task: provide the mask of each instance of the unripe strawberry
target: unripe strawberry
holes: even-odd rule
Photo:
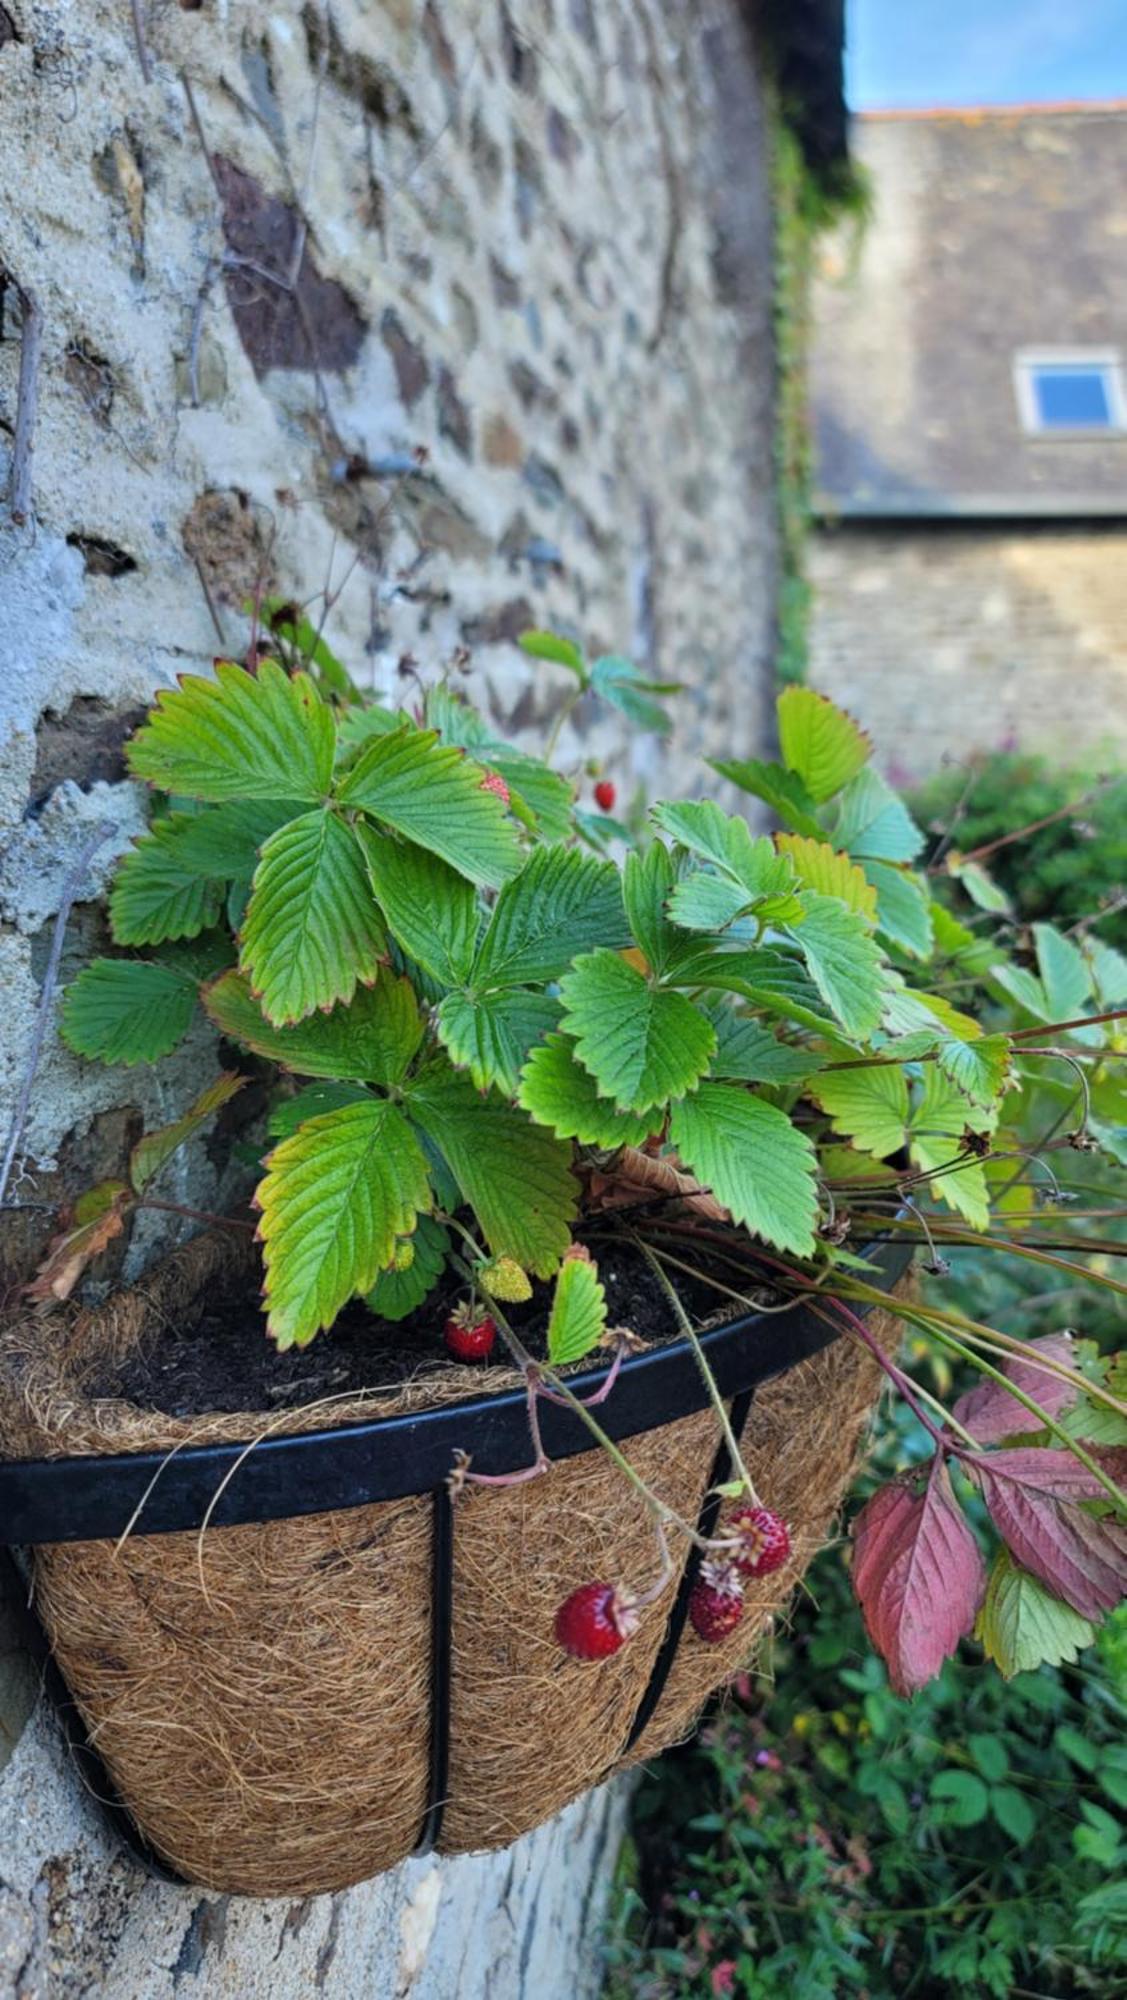
[[[609,813],[613,810],[616,798],[616,787],[610,780],[601,780],[594,786],[594,798],[601,811]]]
[[[700,1577],[689,1596],[689,1616],[695,1632],[706,1644],[718,1643],[728,1636],[740,1622],[744,1610],[743,1587],[739,1573],[734,1565],[707,1562],[702,1565]]]
[[[776,1511],[758,1504],[744,1503],[735,1508],[725,1524],[725,1531],[736,1538],[739,1547],[730,1552],[732,1564],[745,1575],[766,1576],[782,1567],[791,1555],[791,1540],[789,1527]]]
[[[480,789],[494,794],[500,798],[503,804],[507,806],[510,802],[510,790],[505,780],[498,772],[490,770],[486,772],[481,781]]]
[[[475,1362],[488,1360],[496,1340],[495,1321],[468,1302],[456,1307],[447,1320],[444,1331],[445,1342],[452,1355],[463,1362]]]
[[[595,1581],[580,1586],[560,1606],[555,1616],[554,1630],[557,1643],[575,1659],[598,1660],[615,1654],[638,1627],[638,1618],[633,1599],[613,1584]]]

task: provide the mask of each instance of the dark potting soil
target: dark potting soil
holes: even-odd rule
[[[319,1334],[309,1347],[278,1352],[267,1334],[259,1289],[252,1281],[207,1305],[201,1315],[179,1329],[164,1326],[130,1356],[125,1366],[95,1384],[95,1395],[121,1397],[139,1406],[180,1417],[210,1413],[255,1412],[313,1402],[321,1398],[361,1390],[394,1390],[409,1378],[450,1367],[443,1339],[445,1319],[466,1292],[465,1284],[453,1276],[441,1283],[412,1315],[396,1324],[376,1319],[359,1300],[346,1307],[330,1332]],[[644,1258],[631,1244],[602,1242],[594,1250],[607,1299],[609,1326],[626,1326],[643,1341],[659,1342],[677,1333],[670,1302]],[[506,1314],[532,1353],[543,1357],[553,1284],[536,1282],[531,1300],[506,1307]],[[723,1297],[703,1281],[677,1277],[682,1301],[696,1323],[715,1318]],[[499,1342],[494,1355],[502,1365],[506,1358]],[[731,1317],[741,1309],[732,1301]]]

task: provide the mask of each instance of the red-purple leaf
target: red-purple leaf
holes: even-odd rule
[[[965,1469],[977,1476],[985,1473],[1022,1484],[1056,1500],[1073,1501],[1107,1498],[1107,1490],[1094,1474],[1067,1448],[1030,1446],[977,1455],[965,1454],[962,1459]],[[1127,1447],[1101,1448],[1095,1456],[1108,1477],[1122,1483],[1127,1477]]]
[[[1006,1438],[1037,1427],[1037,1419],[999,1383],[988,1379],[956,1401],[952,1414],[981,1444],[995,1444]],[[1067,1382],[1018,1356],[1003,1363],[1003,1372],[1024,1394],[1037,1402],[1050,1416],[1057,1417],[1074,1402],[1084,1386],[1084,1378],[1077,1373]],[[1073,1369],[1074,1359],[1071,1335],[1059,1332],[1028,1343],[1048,1360]]]
[[[1082,1616],[1096,1623],[1127,1594],[1127,1529],[1121,1523],[1093,1516],[1076,1502],[1103,1495],[1103,1488],[1075,1459],[1072,1472],[1064,1462],[1072,1458],[1068,1452],[1032,1449],[1008,1451],[966,1462],[981,1485],[991,1517],[1015,1560]]]
[[[975,1538],[959,1508],[944,1465],[936,1459],[924,1493],[916,1494],[910,1485],[895,1483],[879,1490],[866,1505],[852,1527],[855,1547],[852,1580],[871,1640],[886,1662],[893,1688],[900,1694],[913,1694],[934,1677],[959,1643],[971,1630],[985,1590],[985,1567]]]

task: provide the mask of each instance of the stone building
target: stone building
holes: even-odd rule
[[[576,714],[560,750],[579,773],[597,758],[622,788],[698,781],[700,752],[756,750],[770,702],[775,558],[770,216],[764,51],[741,0],[309,0],[306,6],[223,0],[0,0],[0,985],[0,1130],[25,1079],[54,914],[75,893],[63,975],[99,934],[98,893],[144,815],[120,748],[153,689],[247,643],[246,602],[265,589],[312,602],[356,676],[387,695],[467,651],[471,684],[499,725],[535,731],[562,698],[558,670],[531,666],[513,644],[523,627],[548,625],[685,685],[669,747]],[[295,1904],[237,1902],[145,1878],[75,1774],[25,1652],[15,1604],[0,1613],[0,2000],[413,1995],[416,2000],[560,2000],[591,1991],[598,1926],[621,1806],[598,1795],[503,1856],[414,1863],[350,1894]],[[47,1037],[0,1240],[5,1285],[20,1282],[51,1226],[51,1204],[120,1166],[139,1129],[176,1115],[213,1056],[204,1033],[159,1070],[83,1067]],[[214,1205],[220,1164],[204,1144],[191,1148],[169,1199]],[[126,1277],[169,1236],[169,1218],[149,1216],[125,1252]],[[840,106],[840,0],[828,0],[829,102]],[[90,863],[74,872],[92,832],[103,836]]]
[[[873,726],[883,758],[903,778],[916,778],[947,757],[1006,744],[1079,760],[1127,751],[1127,104],[869,115],[855,122],[852,151],[871,181],[873,209],[868,225],[826,241],[815,295],[811,385],[819,530],[813,538],[810,679]]]

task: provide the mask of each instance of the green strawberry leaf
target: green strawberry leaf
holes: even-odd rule
[[[520,1081],[519,1102],[538,1123],[552,1129],[559,1137],[578,1140],[582,1144],[611,1150],[624,1146],[641,1146],[664,1123],[664,1106],[657,1107],[642,1116],[616,1111],[611,1103],[599,1094],[595,1080],[578,1062],[573,1041],[563,1034],[553,1033],[530,1052]]]
[[[997,1115],[972,1104],[941,1072],[936,1063],[926,1067],[923,1093],[912,1114],[910,1128],[910,1153],[913,1163],[931,1176],[929,1191],[961,1214],[975,1230],[987,1229],[990,1215],[987,1185],[982,1163],[974,1158],[955,1169],[951,1164],[966,1151],[965,1133],[990,1133]]]
[[[203,991],[205,1011],[219,1031],[256,1053],[299,1075],[372,1082],[390,1088],[399,1084],[422,1039],[423,1025],[410,981],[381,967],[372,985],[358,989],[351,1005],[340,1005],[290,1026],[276,1026],[267,1020],[242,974],[228,972]]]
[[[578,1186],[571,1171],[571,1148],[493,1091],[481,1096],[469,1079],[440,1056],[426,1066],[405,1091],[406,1108],[448,1167],[466,1202],[473,1208],[494,1256],[507,1256],[538,1277],[553,1274],[567,1245],[578,1203]]]
[[[551,982],[561,977],[577,955],[600,946],[620,947],[629,942],[618,872],[613,864],[562,846],[537,847],[521,870],[503,886],[474,963],[470,983],[475,991]]]
[[[619,1108],[641,1112],[684,1094],[707,1068],[716,1045],[715,1029],[702,1011],[683,995],[655,986],[623,958],[607,949],[580,956],[560,985],[565,1027],[574,1041],[580,1061],[595,1079],[601,1093]]]
[[[510,807],[544,842],[566,841],[572,830],[573,786],[541,760],[493,737],[484,719],[460,696],[441,681],[427,691],[425,709],[427,726],[437,730],[444,741],[470,749],[476,760],[501,776],[510,788]]]
[[[410,1234],[432,1198],[425,1155],[401,1111],[388,1101],[370,1098],[313,1118],[273,1150],[256,1197],[262,1213],[259,1233],[264,1247],[268,1328],[280,1349],[307,1344],[321,1328],[328,1327],[353,1293],[368,1292],[394,1255],[397,1238]]]
[[[990,914],[1013,916],[1013,906],[1007,893],[981,865],[953,852],[948,854],[946,861],[947,872],[958,881],[970,899],[980,909]]]
[[[190,811],[175,811],[154,822],[146,839],[155,839],[181,874],[216,882],[251,881],[261,847],[272,833],[303,810],[298,802],[252,800],[244,803],[234,801]]]
[[[673,1108],[669,1135],[680,1159],[740,1224],[780,1249],[804,1258],[814,1254],[818,1202],[815,1154],[811,1142],[782,1111],[735,1085],[708,1082]]]
[[[166,791],[213,802],[252,800],[320,802],[329,794],[335,749],[335,727],[332,713],[306,674],[290,677],[275,662],[263,661],[256,675],[221,660],[213,680],[184,675],[177,689],[160,691],[148,719],[130,742],[127,755],[131,772]]]
[[[471,881],[496,888],[518,867],[520,855],[517,833],[499,796],[483,787],[484,772],[456,746],[440,743],[436,734],[410,725],[371,740],[350,770],[337,782],[338,801],[356,808],[438,855]]]
[[[779,737],[784,765],[800,777],[811,799],[818,805],[833,797],[863,768],[872,751],[870,739],[851,718],[823,696],[804,686],[790,686],[780,694],[777,705]]]
[[[891,1062],[864,1068],[823,1071],[810,1086],[810,1093],[821,1108],[830,1114],[833,1132],[848,1139],[860,1149],[882,1159],[896,1152],[905,1144],[909,1114],[909,1093],[903,1068]]]
[[[852,780],[840,798],[833,839],[856,858],[908,864],[915,859],[925,845],[925,837],[898,796],[874,770],[864,769]]]
[[[424,1301],[442,1276],[449,1250],[449,1232],[433,1217],[424,1213],[418,1217],[414,1234],[407,1239],[414,1251],[413,1260],[404,1268],[391,1267],[380,1272],[365,1301],[377,1317],[393,1322],[406,1318]]]
[[[267,1122],[267,1133],[272,1139],[288,1138],[310,1119],[364,1099],[369,1095],[364,1085],[344,1080],[327,1079],[304,1086],[294,1094],[279,1098],[272,1107]]]
[[[391,933],[404,952],[444,987],[459,986],[468,978],[475,952],[479,922],[478,899],[473,885],[447,863],[423,848],[362,825],[356,829],[367,863],[373,889]]]
[[[935,943],[932,920],[932,906],[925,878],[908,869],[895,867],[885,862],[868,860],[864,864],[864,876],[876,892],[878,933],[909,955],[922,959],[930,959]]]
[[[794,831],[813,838],[824,837],[815,815],[815,803],[797,773],[786,769],[780,764],[749,760],[724,761],[710,760],[714,769],[738,787],[768,804],[778,818]]]
[[[790,935],[804,958],[809,974],[827,1006],[849,1035],[860,1038],[870,1035],[880,1022],[883,992],[883,958],[861,915],[842,906],[835,898],[804,891],[802,921],[792,927]]]
[[[710,1069],[712,1079],[786,1085],[800,1083],[822,1067],[827,1058],[810,1050],[783,1043],[761,1023],[735,1013],[731,1008],[717,1007],[711,1015],[717,1032],[717,1050]]]
[[[76,1054],[124,1066],[155,1062],[174,1048],[190,1027],[196,1008],[196,985],[191,979],[164,965],[139,960],[99,958],[83,969],[65,990],[60,1026],[63,1040]]]
[[[285,824],[266,840],[255,875],[241,936],[240,964],[270,1021],[282,1026],[351,998],[359,982],[371,982],[387,947],[359,845],[351,828],[332,811],[319,808]]]
[[[848,1043],[842,1040],[837,1024],[820,1011],[820,994],[798,961],[767,947],[735,951],[701,950],[678,967],[678,983],[739,995],[760,1010],[803,1027],[848,1052]]]
[[[710,800],[659,804],[652,809],[651,818],[679,844],[722,870],[748,891],[744,901],[751,902],[788,892],[794,883],[794,868],[766,836],[753,836],[744,818],[727,815]]]
[[[588,675],[583,655],[579,647],[570,641],[550,632],[537,630],[529,630],[520,634],[517,643],[528,656],[565,667],[576,676],[583,688],[588,684]]]
[[[647,679],[635,664],[619,655],[604,655],[595,660],[590,669],[589,682],[594,691],[614,706],[639,728],[661,734],[668,734],[672,726],[671,720],[659,704],[648,697],[677,691],[679,684],[655,682]]]
[[[474,996],[458,991],[447,994],[437,1010],[436,1023],[439,1038],[457,1067],[468,1070],[475,1085],[482,1091],[495,1083],[508,1098],[517,1094],[521,1070],[530,1051],[559,1023],[560,1002],[549,995],[516,988]]]
[[[985,1598],[974,1631],[988,1658],[994,1662],[1006,1679],[1035,1670],[1042,1665],[1060,1666],[1075,1663],[1081,1651],[1096,1639],[1095,1627],[1050,1592],[1040,1581],[1018,1566],[1005,1548],[998,1550],[988,1580]]]
[[[694,949],[694,941],[685,937],[668,918],[667,905],[681,872],[671,853],[656,840],[643,855],[633,850],[626,856],[622,876],[622,893],[630,932],[652,971],[662,978]]]
[[[977,1036],[966,1041],[955,1039],[942,1041],[938,1049],[937,1060],[942,1071],[962,1092],[976,1103],[985,1106],[993,1105],[1007,1087],[1012,1073],[1012,1050],[1008,1039],[1005,1035]]]
[[[717,934],[749,914],[752,908],[752,899],[745,888],[728,876],[700,871],[689,874],[677,884],[669,899],[668,912],[670,918],[679,928]]]
[[[1052,1021],[1074,1018],[1095,1010],[1093,982],[1090,963],[1075,943],[1049,924],[1037,923],[1032,926],[1041,982],[1049,1012],[1047,1018]],[[1070,1031],[1076,1040],[1089,1045],[1099,1045],[1103,1039],[1102,1027]]]
[[[549,1361],[556,1366],[565,1366],[582,1360],[599,1344],[606,1327],[607,1313],[605,1292],[595,1265],[583,1259],[569,1258],[561,1267],[556,1279],[547,1335]]]
[[[217,924],[225,900],[220,880],[209,880],[181,867],[176,854],[176,823],[192,826],[192,817],[177,815],[155,823],[150,833],[141,838],[120,863],[110,895],[111,930],[118,945],[139,945],[193,937]]]

